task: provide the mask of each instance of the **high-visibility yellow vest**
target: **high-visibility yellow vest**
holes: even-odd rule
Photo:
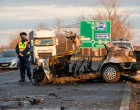
[[[25,50],[28,44],[28,41],[23,42],[25,43],[19,42],[18,45],[19,51],[21,52]],[[30,52],[25,53],[28,54],[30,54]]]

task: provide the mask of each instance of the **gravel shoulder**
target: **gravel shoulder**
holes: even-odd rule
[[[132,86],[131,99],[131,106],[130,104],[131,109],[136,110],[140,110],[140,83],[133,83],[131,84]]]

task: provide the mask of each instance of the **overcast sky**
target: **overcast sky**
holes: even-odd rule
[[[98,0],[0,0],[0,45],[6,45],[12,37],[16,37],[17,33],[24,31],[28,32],[35,28],[39,23],[43,23],[47,25],[52,28],[56,27],[55,26],[55,21],[56,17],[61,17],[64,21],[64,25],[70,25],[75,23],[75,18],[83,14],[86,16],[90,15],[95,13],[95,9],[99,6],[98,4]],[[120,9],[123,10],[129,10],[131,17],[130,15],[130,20],[134,25],[135,40],[134,38],[133,40],[135,43],[140,45],[140,39],[139,41],[140,35],[140,0],[122,0],[118,3],[120,4]]]

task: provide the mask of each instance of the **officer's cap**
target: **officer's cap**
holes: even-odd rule
[[[25,35],[26,36],[28,35],[24,32],[22,32],[21,31],[20,36]]]

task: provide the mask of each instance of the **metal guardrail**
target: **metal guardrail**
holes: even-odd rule
[[[82,60],[83,58],[84,57],[87,61],[89,57],[92,57],[92,61],[96,62],[100,62],[102,60],[103,56],[73,56],[72,55],[71,60],[79,60],[77,59]]]

